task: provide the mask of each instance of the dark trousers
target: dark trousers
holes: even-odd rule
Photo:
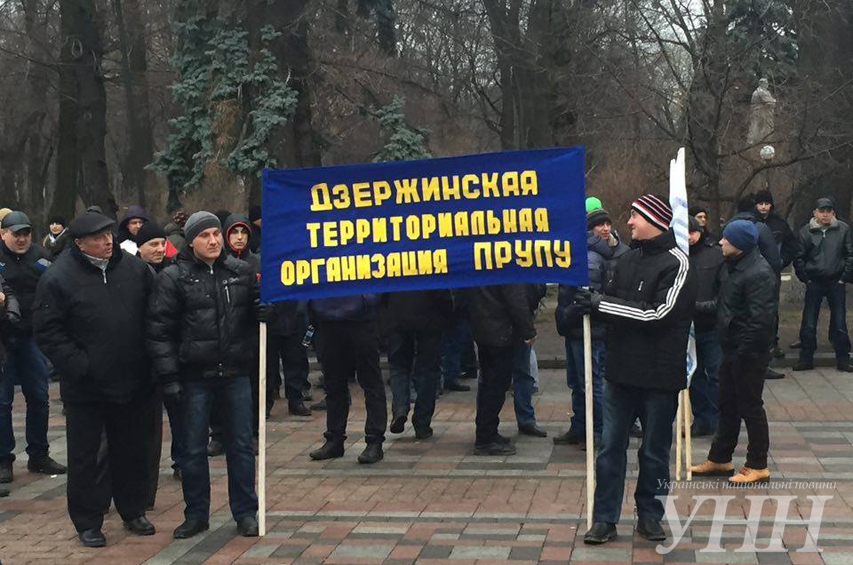
[[[572,414],[569,432],[578,437],[585,437],[586,423],[585,388],[585,371],[584,344],[582,340],[570,337],[565,337],[566,355],[567,384],[571,391]],[[606,360],[606,343],[602,340],[593,340],[592,344],[593,426],[594,437],[601,438],[603,426],[602,419],[602,407],[604,372]]]
[[[500,412],[504,404],[507,392],[512,382],[513,361],[516,346],[498,347],[478,343],[480,366],[476,403],[476,415],[475,420],[476,432],[475,441],[477,445],[485,445],[495,442],[498,436],[499,418]]]
[[[148,402],[147,411],[144,422],[147,427],[145,434],[148,441],[148,462],[149,474],[147,507],[154,507],[159,481],[159,469],[162,452],[163,426],[163,400],[159,386]]]
[[[66,403],[66,427],[68,460],[67,497],[69,515],[78,532],[102,527],[104,510],[108,508],[111,495],[122,520],[129,521],[144,515],[149,493],[148,475],[150,471],[148,451],[149,444],[145,419],[150,409],[146,398],[122,404],[103,402]],[[103,430],[107,436],[107,454],[109,473],[109,481],[98,481],[98,455]]]
[[[694,426],[712,431],[716,430],[719,414],[718,400],[719,396],[719,372],[722,354],[716,328],[704,331],[697,331],[695,335],[696,341],[697,365],[691,381],[689,393],[694,420]]]
[[[235,520],[256,515],[259,503],[255,491],[255,462],[252,435],[252,392],[249,377],[223,379],[193,380],[185,381],[184,418],[186,446],[185,458],[182,467],[182,485],[185,504],[185,518],[190,519],[208,520],[210,507],[210,483],[207,450],[211,408],[215,405],[220,410],[227,465],[229,502],[232,515]]]
[[[327,429],[324,435],[328,441],[341,442],[345,440],[350,401],[348,387],[349,378],[354,372],[358,382],[364,392],[366,410],[365,439],[366,443],[383,443],[387,421],[386,395],[379,362],[379,342],[376,321],[324,321],[320,323],[324,344],[322,352],[327,408]]]
[[[626,386],[605,382],[603,401],[603,432],[600,451],[596,460],[596,481],[594,511],[594,522],[618,523],[623,499],[630,431],[635,419],[639,417],[643,435],[638,457],[639,461],[639,473],[635,494],[635,502],[638,515],[660,521],[664,514],[664,503],[657,498],[667,496],[670,476],[670,450],[672,442],[672,426],[677,412],[677,392],[656,390]]]
[[[407,415],[410,407],[410,394],[413,382],[417,393],[413,414],[412,423],[415,429],[426,429],[430,427],[435,408],[435,401],[440,372],[441,333],[397,330],[391,333],[388,340],[388,358],[391,370],[392,412],[395,417]]]
[[[36,345],[34,337],[20,339],[6,346],[7,360],[4,365],[5,378],[0,379],[0,461],[14,461],[15,440],[12,424],[12,409],[16,382],[20,384],[22,393],[26,402],[25,432],[27,445],[26,452],[31,459],[46,456],[49,448],[47,437],[49,413],[48,372],[45,359]]]
[[[816,332],[822,302],[825,297],[830,307],[830,322],[829,335],[838,360],[845,360],[849,358],[851,346],[846,321],[846,293],[845,284],[840,282],[820,282],[812,281],[807,283],[804,304],[800,333],[801,349],[800,358],[807,361],[812,361],[817,347]]]
[[[761,469],[767,468],[767,456],[769,448],[769,430],[762,397],[768,361],[763,357],[759,360],[745,360],[737,358],[731,353],[724,352],[720,373],[720,384],[719,401],[720,417],[717,431],[709,452],[709,460],[721,463],[730,462],[737,444],[742,419],[746,425],[748,440],[746,467]]]
[[[452,320],[450,325],[442,335],[441,352],[441,373],[444,386],[457,384],[460,376],[464,372],[477,369],[477,355],[474,348],[474,344],[467,315],[457,315]]]
[[[186,448],[183,425],[184,418],[181,404],[173,402],[172,400],[165,398],[163,400],[169,420],[171,440],[171,456],[173,469],[180,469],[183,461]]]
[[[309,371],[309,363],[306,349],[302,344],[303,334],[299,333],[284,335],[270,333],[268,337],[267,354],[267,372],[268,387],[267,403],[268,409],[272,408],[274,400],[269,391],[275,390],[282,382],[280,367],[280,362],[283,369],[283,379],[285,398],[291,403],[303,401],[303,393],[311,389],[308,379]]]

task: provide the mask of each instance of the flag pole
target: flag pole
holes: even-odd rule
[[[594,424],[593,413],[593,379],[592,356],[591,327],[591,316],[587,313],[583,318],[585,389],[585,418],[586,440],[586,480],[587,502],[587,529],[592,528],[595,484],[594,465],[594,441],[593,428]]]
[[[692,444],[691,419],[692,411],[688,388],[683,391],[684,401],[684,415],[685,437],[685,443],[684,447],[685,451],[685,457],[686,477],[688,481],[692,480]]]
[[[266,391],[267,379],[266,375],[267,365],[267,324],[261,321],[259,329],[259,345],[258,404],[258,429],[259,439],[258,444],[259,448],[257,470],[258,519],[259,533],[261,537],[265,536],[266,530],[266,494],[265,490],[266,476]]]
[[[683,404],[683,392],[679,392],[677,396],[678,400],[678,406],[676,418],[676,481],[681,481],[682,456],[682,440]]]

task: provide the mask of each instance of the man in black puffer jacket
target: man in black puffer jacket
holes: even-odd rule
[[[215,404],[225,415],[230,508],[241,535],[258,536],[256,516],[258,502],[254,488],[255,474],[252,434],[252,398],[250,374],[257,345],[256,320],[267,319],[269,308],[258,304],[258,288],[256,274],[247,263],[231,257],[224,252],[220,221],[210,212],[197,212],[190,217],[185,225],[188,247],[179,253],[175,263],[158,274],[148,311],[147,342],[156,373],[163,385],[163,395],[183,402],[186,451],[182,469],[186,520],[173,532],[176,539],[191,537],[207,529],[210,509],[210,486],[207,447],[211,407]]]
[[[536,336],[533,313],[537,304],[532,303],[534,296],[527,285],[518,283],[469,288],[469,312],[472,334],[477,344],[481,368],[477,393],[475,455],[513,455],[517,450],[498,433],[499,415],[504,403],[507,390],[512,383],[514,354],[520,344],[532,345]]]
[[[72,243],[40,278],[35,297],[33,318],[36,342],[60,374],[60,394],[65,404],[68,463],[68,511],[83,544],[90,547],[100,547],[107,543],[101,531],[104,510],[112,497],[127,528],[139,535],[152,535],[155,529],[145,517],[148,494],[148,457],[145,418],[153,388],[149,359],[145,347],[145,326],[146,308],[153,281],[153,273],[146,263],[121,251],[113,242],[112,220],[98,213],[88,212],[71,221],[69,228]],[[107,434],[110,481],[99,481],[97,457],[103,429]]]
[[[3,342],[16,323],[20,322],[20,306],[12,290],[3,279],[2,275],[0,275],[0,363],[5,363],[6,359],[6,354]],[[9,495],[9,490],[4,488],[0,488],[0,498],[5,497]],[[0,372],[0,385],[5,385],[6,372]]]
[[[759,236],[753,223],[742,220],[729,223],[724,230],[721,245],[725,256],[728,275],[721,289],[718,301],[718,329],[723,352],[723,360],[720,372],[720,418],[718,428],[706,461],[692,468],[693,474],[699,476],[731,475],[735,469],[731,459],[737,445],[742,419],[746,425],[748,436],[746,465],[728,481],[734,484],[747,484],[768,479],[767,458],[769,443],[768,425],[762,398],[766,368],[769,361],[777,304],[774,272],[756,247]]]
[[[565,433],[554,438],[554,444],[585,444],[585,383],[583,329],[583,315],[574,300],[577,287],[566,285],[560,285],[555,317],[558,333],[565,338],[567,383],[572,392],[572,412],[570,428]],[[588,239],[587,246],[590,289],[600,292],[613,273],[617,262],[629,249],[613,231],[609,213],[603,209],[594,209],[587,214]],[[599,444],[603,427],[601,403],[603,392],[603,379],[606,354],[606,324],[599,320],[592,320],[593,409],[594,441]]]
[[[629,435],[635,417],[639,416],[643,435],[642,448],[639,453],[640,476],[635,494],[638,516],[637,533],[652,541],[666,539],[660,524],[664,511],[662,498],[668,494],[670,448],[672,441],[672,426],[676,413],[678,392],[686,387],[686,350],[696,297],[695,274],[691,271],[688,258],[676,244],[674,233],[669,228],[673,212],[665,199],[652,195],[645,195],[633,202],[629,223],[635,247],[617,262],[614,276],[602,294],[579,291],[576,301],[608,323],[607,355],[603,404],[604,422],[601,450],[597,458],[594,525],[584,536],[585,543],[600,544],[615,538],[623,497]]]
[[[816,331],[822,300],[826,297],[830,310],[830,329],[829,333],[836,356],[837,367],[840,371],[853,372],[850,360],[851,345],[846,322],[846,292],[845,283],[853,282],[853,232],[848,224],[836,218],[834,202],[828,198],[817,199],[813,219],[799,231],[798,252],[794,264],[796,276],[807,286],[800,332],[801,352],[795,371],[811,370],[814,366],[813,359],[817,345]]]
[[[719,413],[718,404],[719,381],[718,376],[722,354],[716,328],[717,308],[717,298],[725,273],[723,268],[724,259],[720,245],[709,238],[695,219],[691,217],[689,222],[690,261],[696,273],[698,291],[694,319],[697,365],[690,386],[690,398],[694,420],[690,431],[694,437],[708,436],[715,432]]]
[[[447,328],[454,312],[450,289],[428,290],[392,293],[387,297],[392,330],[388,340],[388,358],[391,369],[392,415],[391,432],[396,434],[403,433],[410,406],[410,393],[414,384],[417,393],[412,419],[416,439],[426,439],[432,436],[431,422],[435,407],[435,398],[440,377],[441,345],[442,332]]]

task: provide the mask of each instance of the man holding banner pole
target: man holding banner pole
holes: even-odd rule
[[[646,194],[633,202],[629,222],[635,247],[625,254],[616,266],[613,278],[601,294],[584,289],[577,291],[576,300],[582,307],[610,324],[603,404],[604,424],[601,450],[596,461],[596,482],[593,525],[585,535],[584,542],[588,544],[602,544],[615,538],[623,498],[630,428],[638,416],[644,431],[639,456],[640,467],[635,496],[638,516],[637,533],[652,541],[664,540],[666,536],[660,524],[664,514],[663,496],[668,494],[672,425],[676,415],[679,393],[686,385],[687,364],[685,355],[696,294],[696,286],[687,255],[677,245],[674,233],[670,229],[673,213],[667,199]]]

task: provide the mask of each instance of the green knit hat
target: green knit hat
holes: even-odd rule
[[[594,197],[588,197],[585,202],[586,212],[588,213],[594,210],[603,208],[602,203],[599,198],[592,196]]]

